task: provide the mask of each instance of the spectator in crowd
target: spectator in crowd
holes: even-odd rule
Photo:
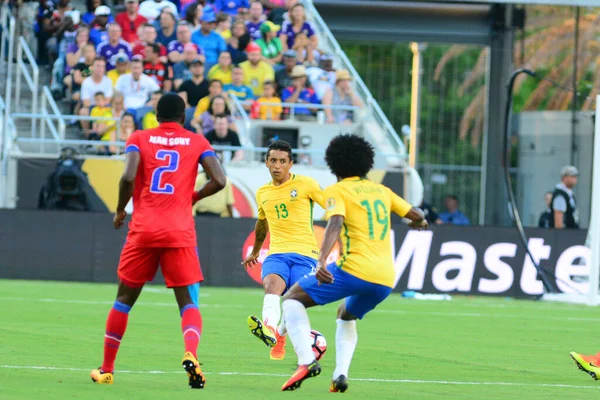
[[[200,20],[203,14],[203,6],[197,3],[191,3],[186,9],[184,16],[184,20],[190,24],[191,31],[195,31],[200,29],[201,25]]]
[[[284,51],[295,48],[297,52],[299,50],[295,46],[296,39],[299,34],[304,34],[308,40],[306,44],[302,44],[302,48],[306,50],[306,61],[313,62],[314,58],[313,50],[318,47],[318,40],[314,28],[311,23],[306,20],[305,10],[303,4],[297,4],[290,9],[290,20],[283,23],[280,36]]]
[[[214,0],[214,4],[216,8],[219,12],[223,12],[232,16],[238,15],[239,14],[243,14],[247,13],[250,6],[248,0]]]
[[[132,45],[132,46],[140,39],[137,34],[138,28],[149,21],[147,19],[138,13],[139,4],[137,0],[125,0],[125,10],[116,16],[116,21],[122,29],[122,36],[124,40]]]
[[[323,54],[320,58],[318,67],[311,67],[307,68],[307,75],[312,88],[314,89],[320,101],[322,100],[326,92],[327,92],[335,87],[337,77],[335,69],[333,67],[333,55],[329,54]]]
[[[98,140],[109,141],[112,133],[115,129],[115,122],[113,121],[101,119],[104,118],[113,118],[112,110],[108,103],[106,98],[103,92],[97,92],[94,96],[94,100],[95,104],[90,113],[90,117],[100,118],[93,121],[92,132],[87,138],[91,140]]]
[[[177,21],[175,16],[171,13],[169,8],[166,8],[161,11],[159,18],[159,28],[157,31],[157,37],[156,41],[162,45],[166,47],[173,41],[177,40]]]
[[[161,12],[164,8],[169,8],[174,16],[178,19],[178,11],[176,6],[171,1],[165,0],[147,0],[143,1],[139,7],[139,14],[146,18],[150,22],[154,22],[159,16]]]
[[[247,47],[248,60],[238,65],[244,70],[244,83],[252,88],[254,96],[259,98],[263,93],[263,86],[264,82],[274,80],[275,77],[273,67],[268,63],[262,60],[261,59],[261,49],[256,43],[250,43]]]
[[[264,85],[264,92],[263,96],[257,99],[259,105],[258,114],[258,118],[262,120],[280,120],[283,110],[281,104],[281,99],[276,96],[275,85],[274,81],[267,81]],[[277,103],[275,104],[262,104],[264,103]]]
[[[55,8],[51,6],[45,9],[41,17],[42,23],[42,29],[49,35],[49,39],[47,40],[45,49],[47,52],[52,65],[59,55],[59,44],[67,32],[73,32],[77,26],[74,22],[73,18],[76,18],[74,14],[74,10],[70,3],[70,0],[59,0]]]
[[[200,131],[201,127],[200,122],[200,116],[209,109],[210,104],[213,98],[217,96],[222,96],[224,95],[222,82],[215,80],[210,80],[209,83],[209,89],[208,87],[209,94],[199,100],[194,113],[193,118],[190,124],[196,131]]]
[[[111,17],[111,11],[109,7],[104,5],[98,6],[95,11],[95,18],[92,24],[92,28],[90,32],[90,39],[96,47],[101,43],[108,40],[108,36],[107,27],[108,22]]]
[[[168,92],[172,90],[172,78],[170,72],[170,70],[167,65],[161,62],[159,54],[160,49],[157,43],[146,46],[146,59],[144,65],[144,74],[154,79],[163,91]]]
[[[132,50],[128,42],[124,41],[121,37],[121,28],[117,23],[108,24],[108,40],[104,41],[97,46],[97,54],[105,59],[107,63],[107,71],[113,70],[116,66],[116,58],[118,54],[125,54],[129,60],[132,56]]]
[[[232,83],[223,86],[226,93],[230,96],[235,97],[242,102],[254,99],[253,91],[250,87],[244,84],[244,72],[242,68],[238,67],[234,67],[232,73]]]
[[[306,67],[302,65],[296,65],[292,71],[291,76],[293,80],[292,85],[283,90],[282,97],[282,101],[285,103],[308,104],[306,105],[315,104],[319,104],[318,99],[313,89],[307,87]],[[310,107],[295,107],[294,112],[295,118],[302,120],[312,116],[315,109]]]
[[[198,59],[191,61],[190,68],[191,78],[182,82],[177,90],[179,94],[184,100],[187,108],[192,107],[196,108],[200,100],[201,99],[209,96],[209,84],[204,78],[204,65],[202,61]]]
[[[127,73],[131,72],[129,68],[129,58],[127,54],[123,53],[118,53],[115,57],[116,66],[115,69],[108,71],[107,75],[111,80],[114,88],[116,84],[119,77]]]
[[[183,53],[183,60],[173,65],[173,75],[174,87],[176,91],[184,80],[191,79],[192,75],[190,68],[193,60],[198,60],[202,61],[200,57],[197,52],[197,46],[192,43],[185,44],[185,47]]]
[[[231,15],[222,12],[216,15],[216,20],[217,18],[215,32],[222,36],[225,41],[229,40],[232,36],[231,27],[232,23],[232,19]]]
[[[159,91],[152,93],[151,98],[149,104],[153,109],[145,114],[142,120],[142,129],[153,129],[158,127],[159,123],[157,119],[157,106],[158,102],[162,95],[163,94]]]
[[[219,80],[225,85],[232,83],[232,72],[233,68],[231,55],[227,51],[223,51],[219,56],[217,64],[212,67],[209,71],[207,76],[209,80]]]
[[[318,49],[313,47],[311,42],[308,38],[305,33],[301,32],[296,37],[293,48],[297,53],[298,62],[304,64],[308,66],[312,66],[316,65],[316,60],[319,60],[322,54]],[[309,52],[312,56],[312,58],[308,58]]]
[[[227,178],[225,188],[213,195],[204,198],[195,203],[193,207],[193,214],[196,216],[207,216],[229,218],[233,217],[233,209],[234,199],[231,181]],[[209,178],[204,171],[200,171],[197,176],[195,186],[195,190],[199,190],[208,182]]]
[[[106,71],[106,62],[103,57],[96,56],[91,67],[91,75],[83,80],[81,90],[81,94],[80,96],[82,104],[78,114],[84,116],[89,116],[90,114],[91,107],[96,105],[95,102],[95,94],[99,92],[103,93],[105,99],[108,104],[110,104],[113,94],[112,81],[105,75]],[[81,125],[85,135],[89,135],[90,129],[89,121],[81,121]]]
[[[214,130],[205,133],[205,137],[211,145],[218,146],[224,146],[241,147],[241,143],[238,134],[229,128],[229,123],[226,115],[216,115],[214,123]],[[228,157],[233,162],[243,160],[244,154],[243,150],[240,149],[233,152],[233,156],[231,155],[232,151],[228,150],[224,151],[216,151],[222,162],[227,161]]]
[[[350,74],[346,69],[336,71],[336,83],[335,87],[327,92],[323,99],[323,105],[344,106],[364,107],[360,99],[354,92],[351,85],[351,78]],[[349,124],[353,123],[354,114],[353,110],[336,109],[326,108],[325,111],[328,123],[340,123]]]
[[[538,228],[550,228],[552,220],[552,214],[551,207],[553,196],[553,192],[546,192],[544,196],[544,202],[546,206],[545,210],[541,214],[538,221]]]
[[[114,118],[119,118],[119,119],[126,113],[123,94],[117,91],[115,91],[113,95],[112,104],[112,113]]]
[[[217,33],[213,31],[216,25],[216,19],[214,13],[208,5],[204,10],[203,13],[201,29],[196,31],[192,35],[192,42],[203,49],[205,54],[205,68],[209,70],[214,65],[218,62],[218,58],[220,53],[227,50],[227,46],[225,40]]]
[[[280,30],[280,26],[276,25],[269,21],[265,21],[261,26],[260,31],[262,37],[256,40],[256,44],[260,47],[263,60],[271,64],[276,70],[284,68],[278,66],[281,61],[283,56],[283,50],[281,42],[276,33]]]
[[[66,51],[66,60],[65,75],[69,74],[72,69],[78,64],[83,57],[83,47],[90,42],[89,35],[89,28],[86,26],[80,26],[77,30],[75,40],[75,42],[69,45]]]
[[[280,96],[285,88],[292,86],[293,82],[293,78],[291,76],[293,69],[297,64],[296,52],[293,50],[287,50],[283,55],[283,68],[276,72],[275,76],[275,80],[277,85],[277,89]]]
[[[139,58],[134,57],[131,62],[131,73],[122,75],[117,81],[115,89],[124,95],[125,108],[135,110],[144,106],[152,93],[160,90],[158,83],[153,79],[143,73],[144,68],[143,61]]]
[[[204,62],[205,57],[204,54],[203,49],[197,46],[191,42],[191,33],[190,24],[186,21],[181,21],[177,27],[177,39],[168,44],[168,59],[173,65],[184,60],[184,51],[186,47],[192,46],[195,52],[198,57],[194,57],[200,59]]]
[[[201,132],[197,133],[205,133],[210,131],[214,129],[214,125],[215,119],[217,115],[225,115],[227,118],[229,126],[229,129],[237,132],[237,127],[233,119],[229,108],[226,102],[226,99],[222,96],[214,96],[210,103],[209,109],[200,116],[200,122]]]
[[[468,217],[463,214],[459,209],[459,201],[456,195],[447,195],[444,201],[444,204],[447,211],[439,214],[439,218],[441,219],[444,224],[457,225],[470,225],[470,221]]]
[[[164,63],[168,62],[167,54],[167,50],[165,46],[156,42],[157,34],[157,30],[155,26],[149,23],[144,23],[142,30],[142,40],[137,43],[136,44],[133,49],[133,56],[141,56],[145,61],[146,57],[145,50],[146,52],[146,46],[149,45],[158,44],[159,46],[160,61]],[[151,0],[145,0],[148,1],[153,1]]]
[[[576,167],[568,165],[562,168],[561,173],[561,181],[555,187],[553,192],[552,201],[550,205],[551,211],[551,220],[550,227],[557,229],[579,229],[579,215],[573,189],[577,183],[579,173]]]
[[[298,0],[261,0],[264,6],[271,9],[268,18],[269,20],[276,24],[281,25],[286,21],[290,21],[289,14],[289,10],[297,4],[298,4]]]
[[[78,114],[81,103],[80,100],[80,92],[83,81],[91,75],[92,64],[96,56],[95,46],[91,43],[84,45],[82,51],[83,59],[78,62],[72,70],[69,76],[65,77],[64,82],[68,90],[72,93],[71,99],[76,102],[74,113]]]
[[[251,39],[250,35],[248,34],[246,26],[244,22],[238,20],[233,23],[232,28],[232,35],[227,42],[227,50],[232,56],[233,63],[237,65],[247,60],[247,57],[245,51],[248,44],[250,43]]]
[[[246,27],[248,32],[253,40],[257,40],[261,38],[261,34],[260,29],[264,21],[263,8],[262,4],[258,1],[254,0],[250,6],[250,19],[246,23]]]
[[[426,220],[427,220],[430,225],[434,224],[439,225],[443,224],[443,223],[435,209],[428,203],[423,200],[420,206],[419,207],[423,212]]]
[[[121,141],[122,142],[126,142],[135,130],[135,118],[133,114],[126,111],[120,118],[120,124],[118,132],[114,131],[111,136],[111,142]],[[111,154],[117,154],[120,152],[118,147],[111,145],[109,149]]]
[[[86,11],[81,18],[81,20],[85,25],[90,26],[93,22],[95,18],[95,11],[99,6],[103,5],[107,5],[104,0],[86,0]],[[110,18],[108,22],[113,22],[112,18]]]

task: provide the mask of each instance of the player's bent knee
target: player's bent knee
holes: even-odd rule
[[[298,284],[294,284],[282,298],[283,301],[288,300],[295,300],[301,303],[307,308],[315,306],[316,304],[309,294],[305,292],[303,288]]]
[[[338,307],[337,318],[346,321],[350,321],[358,319],[357,317],[348,312],[347,308],[346,310],[345,302],[344,302]]]
[[[275,274],[270,274],[265,277],[263,281],[263,285],[265,294],[273,294],[281,296],[286,288],[286,284],[284,280],[279,275]]]

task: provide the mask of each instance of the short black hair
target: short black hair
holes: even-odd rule
[[[268,159],[271,150],[275,150],[287,152],[289,160],[292,161],[292,149],[291,145],[287,142],[283,140],[275,140],[269,145],[268,150],[266,154],[266,159]]]
[[[151,48],[153,53],[156,54],[160,54],[160,47],[158,43],[154,43],[152,44],[148,44],[145,46]]]
[[[452,194],[448,194],[446,197],[447,199],[451,199],[457,202],[458,204],[459,200],[458,197],[456,195]]]
[[[165,93],[159,100],[157,104],[157,119],[161,122],[180,122],[185,119],[185,103],[183,99],[178,95],[174,93]]]
[[[333,138],[326,149],[325,160],[332,173],[337,177],[344,178],[356,176],[361,177],[365,177],[369,171],[373,168],[375,152],[373,146],[362,137],[352,134],[342,134]]]
[[[94,97],[100,96],[105,97],[105,96],[104,92],[100,91],[94,93]]]

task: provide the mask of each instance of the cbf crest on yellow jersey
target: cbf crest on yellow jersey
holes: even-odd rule
[[[315,202],[324,208],[323,191],[315,180],[309,177],[291,174],[290,180],[276,187],[270,182],[258,189],[256,196],[258,208],[258,218],[262,220],[266,218],[268,222],[270,234],[270,249],[269,254],[294,253],[318,259],[319,249],[313,231],[313,207]]]
[[[363,280],[393,288],[395,278],[392,249],[390,240],[391,218],[391,211],[403,217],[411,210],[412,206],[385,186],[357,177],[351,177],[343,180],[329,187],[325,191],[327,219],[339,214],[345,218],[340,237],[342,244],[342,256],[336,264],[345,271]]]

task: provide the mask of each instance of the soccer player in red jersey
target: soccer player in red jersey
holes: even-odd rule
[[[119,196],[117,210],[113,220],[114,229],[122,228],[126,216],[125,207],[133,196],[134,209],[127,239],[122,251],[118,268],[118,287],[117,298],[107,318],[104,345],[104,358],[101,367],[90,372],[93,382],[112,385],[115,359],[126,329],[129,313],[141,292],[145,283],[153,279],[159,264],[167,286],[173,288],[180,311],[185,350],[182,364],[188,375],[190,388],[204,388],[205,381],[196,353],[202,330],[202,320],[198,305],[199,284],[203,279],[198,257],[195,227],[192,211],[192,204],[217,192],[225,186],[226,178],[213,149],[205,138],[183,129],[185,114],[185,103],[177,94],[164,94],[157,104],[157,118],[160,124],[158,128],[134,132],[126,142],[125,168],[119,184]],[[199,190],[193,192],[199,162],[211,179]]]

